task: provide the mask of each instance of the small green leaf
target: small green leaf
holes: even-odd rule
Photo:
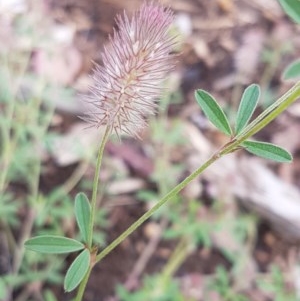
[[[82,236],[84,241],[87,242],[88,238],[89,225],[90,221],[90,212],[91,210],[89,201],[87,197],[84,193],[78,193],[75,198],[75,214],[78,226],[79,226],[80,232]]]
[[[203,90],[196,90],[195,92],[195,96],[196,100],[202,109],[207,118],[220,130],[227,135],[231,135],[232,133],[228,120],[225,114],[212,95],[211,95],[207,92]]]
[[[30,250],[43,253],[49,253],[55,254],[75,252],[84,248],[84,245],[80,242],[73,239],[57,236],[48,235],[44,235],[42,236],[38,236],[30,239],[25,242],[25,247]]]
[[[242,145],[246,150],[255,155],[268,159],[279,162],[291,162],[293,158],[291,154],[286,150],[280,147],[270,143],[262,142],[250,141],[246,141],[242,143]]]
[[[0,280],[0,300],[4,300],[7,299],[8,291],[8,286],[7,288],[3,278],[5,277],[1,277]]]
[[[300,1],[298,0],[279,0],[280,3],[287,15],[291,18],[297,23],[300,23]]]
[[[297,61],[292,62],[285,70],[283,74],[283,78],[286,80],[292,79],[296,79],[300,78],[300,60],[295,60]]]
[[[75,289],[80,283],[86,274],[88,270],[90,262],[90,254],[89,250],[85,249],[85,250],[81,252],[73,262],[69,268],[65,277],[64,282],[64,288],[66,292],[69,292]]]
[[[237,115],[236,122],[236,126],[235,128],[236,134],[239,134],[244,128],[248,123],[257,105],[260,93],[260,88],[257,84],[252,84],[246,88],[242,96]]]

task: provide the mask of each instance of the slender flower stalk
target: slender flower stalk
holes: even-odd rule
[[[103,65],[96,67],[93,77],[94,79],[94,84],[91,88],[92,95],[90,96],[89,100],[96,109],[92,112],[87,112],[84,119],[97,127],[104,125],[108,125],[118,136],[123,133],[133,136],[138,137],[138,132],[147,125],[146,120],[148,116],[155,113],[158,101],[163,91],[161,87],[166,75],[174,66],[172,50],[176,42],[176,37],[170,35],[170,26],[173,20],[173,15],[170,9],[167,9],[151,2],[152,3],[144,3],[139,11],[134,14],[131,20],[124,14],[117,17],[117,23],[119,31],[114,30],[112,37],[111,35],[109,45],[104,48],[102,55]]]
[[[87,242],[89,247],[91,248],[92,246],[92,241],[94,225],[95,216],[97,208],[97,195],[99,183],[99,177],[100,169],[102,162],[104,149],[109,136],[111,130],[108,126],[106,129],[100,145],[97,158],[96,167],[93,184],[92,196],[91,205],[91,212],[89,228],[88,234],[88,238]]]
[[[163,91],[161,87],[167,73],[174,67],[172,49],[176,43],[175,38],[168,33],[174,16],[171,11],[151,2],[152,3],[144,3],[140,10],[134,14],[131,20],[125,15],[116,17],[119,31],[114,30],[113,34],[110,38],[110,42],[102,54],[103,65],[96,68],[93,76],[94,84],[91,88],[92,96],[88,99],[95,109],[87,113],[83,118],[94,126],[105,126],[106,130],[99,150],[93,187],[90,219],[87,244],[89,249],[93,250],[92,240],[95,214],[97,206],[97,196],[99,173],[105,145],[111,132],[115,132],[119,136],[124,133],[136,137],[141,129],[145,127],[147,117],[155,113],[158,101]],[[79,287],[75,301],[81,301],[93,266],[97,262],[92,262]]]

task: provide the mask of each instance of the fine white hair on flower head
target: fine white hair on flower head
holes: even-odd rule
[[[102,55],[103,64],[96,67],[93,75],[94,83],[91,89],[92,93],[88,100],[94,106],[94,110],[85,114],[82,118],[94,126],[98,127],[102,125],[106,125],[119,136],[120,134],[125,133],[132,136],[138,137],[138,132],[147,125],[146,120],[148,116],[154,114],[157,106],[157,102],[160,98],[163,92],[162,85],[167,73],[174,67],[172,49],[176,43],[175,38],[171,36],[169,32],[173,19],[173,14],[170,9],[151,2],[143,4],[140,10],[134,13],[133,17],[129,19],[126,14],[117,16],[118,31],[114,30],[113,35],[109,37],[109,42],[108,46],[104,48]]]

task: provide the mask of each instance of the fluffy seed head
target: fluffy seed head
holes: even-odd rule
[[[109,45],[105,47],[102,55],[103,65],[97,67],[93,76],[94,80],[94,84],[91,88],[92,95],[88,100],[94,105],[95,110],[86,114],[83,118],[98,128],[101,125],[107,125],[118,135],[125,133],[134,136],[138,136],[138,131],[146,126],[146,119],[149,115],[154,114],[156,110],[157,102],[161,96],[163,90],[161,86],[167,73],[174,67],[172,60],[173,56],[171,52],[175,43],[175,38],[170,36],[169,32],[170,26],[173,20],[173,15],[170,10],[151,2],[143,4],[140,10],[135,13],[130,20],[125,13],[116,19],[119,30],[114,30],[113,34],[109,39]]]

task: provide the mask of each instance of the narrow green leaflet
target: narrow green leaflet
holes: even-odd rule
[[[75,198],[75,214],[78,226],[79,226],[80,232],[85,243],[86,241],[87,243],[90,218],[90,212],[91,210],[89,201],[87,197],[84,193],[78,193]]]
[[[235,129],[236,134],[239,134],[245,127],[248,123],[257,105],[259,99],[260,93],[260,88],[257,84],[253,84],[248,87],[245,90],[242,96],[237,115]]]
[[[0,300],[5,300],[5,299],[7,296],[7,290],[6,285],[3,278],[1,276],[0,281]]]
[[[212,95],[211,95],[207,92],[203,90],[196,90],[195,92],[195,96],[196,100],[200,106],[207,118],[221,131],[227,135],[231,135],[232,133],[228,120],[225,114]]]
[[[291,154],[286,150],[280,147],[270,143],[262,142],[250,141],[246,141],[242,143],[242,145],[246,150],[255,155],[268,159],[278,162],[291,162],[293,158]]]
[[[297,61],[292,62],[285,70],[283,74],[283,78],[286,80],[293,79],[299,79],[300,77],[300,60],[295,60]],[[299,4],[300,6],[300,2],[299,0]]]
[[[30,239],[25,242],[25,247],[29,250],[36,251],[36,252],[57,254],[74,252],[80,250],[84,248],[84,245],[80,242],[73,239],[57,236],[47,235],[43,235],[45,236],[38,236]]]
[[[80,283],[84,277],[88,270],[90,263],[90,254],[89,250],[85,249],[85,250],[81,252],[73,262],[69,268],[65,277],[64,284],[64,288],[66,292],[69,292],[75,289]]]
[[[279,0],[280,3],[287,15],[291,18],[297,23],[300,23],[300,1],[298,0]]]

